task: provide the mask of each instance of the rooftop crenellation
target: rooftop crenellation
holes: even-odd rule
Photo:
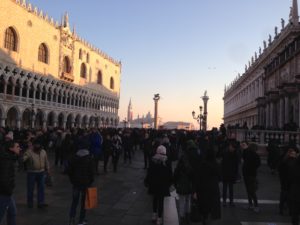
[[[57,22],[59,21],[53,19],[53,17],[50,17],[49,19],[49,15],[42,10],[37,7],[32,5],[29,1],[23,0],[10,0],[15,3],[29,12],[33,14],[34,14],[53,26],[58,29],[59,28],[61,27],[63,23]],[[73,38],[78,41],[81,42],[87,47],[94,51],[100,55],[104,58],[115,64],[115,65],[120,67],[121,66],[121,62],[114,59],[110,56],[102,51],[98,48],[92,45],[92,44],[80,37],[74,32],[73,34]]]

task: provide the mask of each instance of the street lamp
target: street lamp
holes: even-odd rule
[[[199,124],[199,129],[201,132],[202,128],[202,122],[204,118],[204,115],[202,113],[203,107],[201,106],[199,106],[200,114],[196,116],[195,114],[196,114],[194,110],[192,113],[193,119],[197,120],[197,121]]]

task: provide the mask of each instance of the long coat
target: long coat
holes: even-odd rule
[[[292,165],[290,166],[289,171],[289,180],[290,184],[289,189],[289,195],[290,211],[291,215],[299,215],[300,211],[300,156],[298,156],[298,157]]]
[[[13,153],[7,150],[0,150],[0,195],[9,196],[11,196],[13,192],[15,185],[15,163],[18,157]]]
[[[222,180],[225,182],[230,182],[234,183],[236,180],[238,172],[239,158],[237,152],[238,151],[231,152],[227,150],[226,150],[223,155],[222,164]]]
[[[152,158],[150,162],[149,166],[145,180],[145,185],[148,186],[148,193],[152,195],[161,196],[170,196],[170,194],[169,189],[172,183],[172,172],[170,168],[167,164],[162,162],[163,161],[156,160]]]
[[[219,185],[218,185],[220,177],[220,172],[219,167],[217,163],[203,160],[197,166],[194,178],[194,183],[196,190],[198,202],[199,203],[200,213],[206,215],[210,214],[213,219],[217,219],[221,218],[220,198]]]

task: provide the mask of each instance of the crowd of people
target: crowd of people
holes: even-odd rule
[[[172,185],[178,194],[178,212],[181,225],[189,224],[192,220],[206,224],[208,219],[221,219],[221,207],[235,207],[234,196],[234,185],[242,179],[246,188],[248,199],[247,209],[259,213],[260,209],[256,193],[258,188],[257,177],[257,171],[261,164],[256,145],[252,143],[239,142],[233,137],[226,137],[226,129],[222,127],[222,129],[209,132],[189,131],[177,131],[134,129],[98,129],[94,128],[84,129],[75,128],[70,130],[51,129],[46,131],[30,130],[12,131],[0,128],[0,224],[6,213],[8,225],[16,225],[16,206],[13,196],[13,192],[15,184],[15,169],[27,171],[27,207],[32,209],[35,205],[33,200],[35,186],[37,186],[37,207],[41,209],[48,207],[44,193],[46,180],[51,178],[51,170],[48,158],[49,151],[54,154],[54,165],[63,167],[62,173],[68,175],[73,188],[69,216],[69,225],[77,225],[87,224],[85,205],[86,189],[91,186],[96,178],[100,174],[99,161],[103,160],[103,173],[109,172],[108,165],[110,159],[113,166],[113,172],[118,173],[119,161],[123,158],[123,162],[131,165],[133,155],[138,149],[142,150],[144,157],[144,168],[146,172],[144,183],[149,193],[153,198],[153,207],[152,222],[158,225],[163,224],[163,207],[164,197],[169,196]],[[300,197],[300,158],[297,146],[291,144],[279,150],[276,166],[272,165],[272,172],[278,171],[280,180],[281,188],[279,210],[283,215],[287,208],[291,216],[293,225],[299,225]],[[269,155],[278,150],[269,145],[268,149]],[[76,212],[79,204],[80,208],[79,216],[76,220]],[[219,183],[222,183],[222,189],[220,194]]]

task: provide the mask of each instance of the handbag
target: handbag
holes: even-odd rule
[[[95,187],[89,187],[91,188],[87,188],[86,192],[85,203],[85,209],[92,209],[97,207],[98,205],[98,199],[97,188]]]

